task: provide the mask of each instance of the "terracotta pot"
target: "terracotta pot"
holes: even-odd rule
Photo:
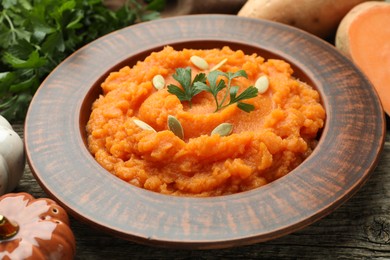
[[[167,0],[165,9],[161,12],[161,16],[164,17],[193,14],[210,13],[236,14],[244,4],[247,0],[209,0],[205,1],[187,0]],[[104,4],[109,8],[115,10],[119,8],[125,4],[126,0],[104,0]]]

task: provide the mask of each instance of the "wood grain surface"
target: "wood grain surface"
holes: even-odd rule
[[[106,259],[379,259],[390,259],[390,131],[387,131],[385,146],[377,167],[368,181],[350,200],[329,215],[307,227],[291,234],[268,242],[228,249],[210,250],[185,250],[167,249],[143,245],[123,240],[93,228],[78,220],[71,217],[71,226],[76,238],[76,259],[89,259],[93,260]],[[27,192],[38,198],[48,196],[39,185],[26,164],[25,174],[15,192]],[[19,135],[23,136],[23,125],[12,125]]]
[[[343,56],[330,45],[297,29],[274,23],[225,15],[201,15],[160,20],[135,26],[118,31],[89,44],[71,56],[48,77],[35,95],[26,120],[25,135],[27,153],[35,179],[46,193],[60,203],[79,222],[94,226],[97,230],[85,232],[86,237],[90,236],[91,242],[97,234],[102,238],[95,249],[112,248],[116,251],[126,242],[98,232],[105,231],[115,236],[146,244],[170,247],[206,249],[246,245],[271,240],[298,230],[326,216],[355,194],[368,179],[379,161],[378,155],[383,149],[385,133],[385,118],[376,95],[366,78]],[[177,47],[200,48],[218,47],[228,45],[248,51],[254,51],[267,58],[281,57],[292,63],[297,76],[315,86],[320,92],[327,111],[327,121],[318,146],[310,157],[292,173],[258,190],[230,196],[202,199],[169,197],[141,190],[109,176],[92,158],[85,147],[84,129],[91,102],[97,97],[99,83],[109,72],[126,64],[132,64],[167,44]],[[372,235],[378,228],[368,226],[364,232]],[[297,240],[291,239],[279,246],[293,245]],[[169,250],[176,257],[176,253],[185,251]],[[328,247],[320,243],[317,247]],[[308,240],[308,244],[316,243]],[[371,220],[378,222],[378,218]]]

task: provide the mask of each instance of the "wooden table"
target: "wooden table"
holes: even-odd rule
[[[180,250],[150,247],[119,239],[111,236],[93,228],[71,217],[71,226],[76,238],[77,248],[76,259],[255,259],[366,259],[390,259],[390,129],[387,133],[385,146],[377,167],[368,181],[351,199],[335,211],[321,220],[299,231],[278,239],[267,242],[237,248],[201,251]],[[25,173],[15,192],[28,192],[37,198],[42,197],[48,197],[41,188],[32,175],[30,169],[26,166]],[[23,126],[19,124],[13,127],[23,137]],[[389,117],[387,117],[387,126],[389,130]]]

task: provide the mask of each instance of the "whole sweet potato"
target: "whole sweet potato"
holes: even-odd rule
[[[342,18],[355,6],[360,3],[365,2],[364,0],[297,0],[293,1],[285,0],[248,0],[240,10],[238,16],[270,20],[294,26],[304,30],[325,39],[333,37]]]

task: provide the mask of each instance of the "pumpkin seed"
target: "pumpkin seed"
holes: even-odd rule
[[[158,90],[163,89],[165,85],[165,80],[163,76],[158,74],[159,75],[155,75],[152,80],[153,86]]]
[[[211,135],[216,134],[220,135],[221,136],[227,136],[231,134],[233,129],[233,125],[229,123],[222,123],[212,130]]]
[[[152,127],[146,123],[142,121],[137,119],[133,119],[133,122],[139,127],[144,130],[149,130],[155,132],[157,131]]]
[[[207,61],[202,58],[198,56],[194,55],[195,56],[191,56],[190,61],[193,62],[191,63],[197,67],[202,70],[207,70],[209,67],[209,63],[208,65]]]
[[[210,69],[210,71],[213,71],[218,69],[227,62],[228,59],[226,58],[224,59],[213,67],[213,68]]]
[[[268,90],[269,86],[269,81],[267,76],[265,75],[263,75],[258,78],[255,83],[255,87],[258,89],[258,93],[261,94],[265,93]]]
[[[171,131],[177,136],[182,139],[184,139],[184,132],[181,124],[179,120],[175,117],[171,115],[168,115],[168,129]]]

